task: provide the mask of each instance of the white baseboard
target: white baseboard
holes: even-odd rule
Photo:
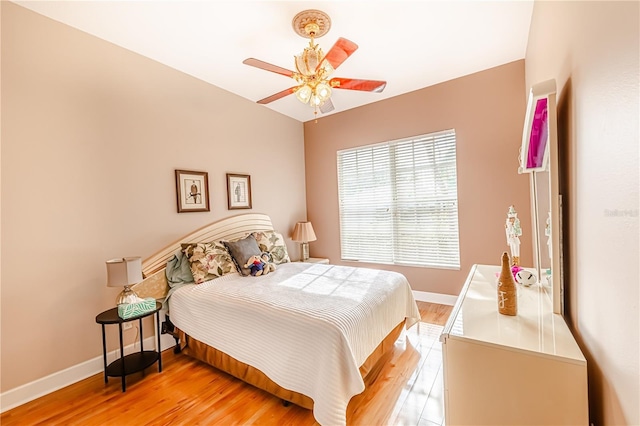
[[[23,385],[0,394],[0,412],[4,412],[67,386],[99,373],[103,373],[103,355],[94,358]],[[175,345],[174,340],[169,334],[161,335],[161,350],[165,350]],[[151,336],[144,339],[144,347],[151,349],[156,347],[156,336]],[[137,343],[126,346],[124,351],[125,355],[139,350],[139,343]],[[119,357],[119,349],[107,353],[107,363],[111,362]]]
[[[420,301],[439,304],[452,306],[456,303],[457,296],[453,295],[420,291],[413,290],[412,292],[416,301]]]
[[[101,354],[97,357],[10,390],[0,394],[0,413],[6,411],[94,375],[103,372],[103,358]],[[458,296],[419,291],[413,290],[415,300],[447,305],[454,305]],[[161,350],[163,351],[175,345],[174,339],[169,334],[163,334],[161,338]],[[155,348],[155,337],[152,336],[144,339],[144,346],[148,348]],[[107,364],[119,357],[119,349],[107,353]],[[125,347],[125,355],[134,352],[139,345],[133,344]]]

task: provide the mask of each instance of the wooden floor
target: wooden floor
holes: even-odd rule
[[[279,399],[185,355],[174,355],[171,349],[163,352],[163,372],[158,374],[155,364],[144,372],[127,376],[127,393],[122,393],[119,379],[112,377],[106,385],[101,373],[6,412],[0,416],[1,426],[24,425],[249,425],[316,425],[311,411],[292,405],[285,407]],[[374,382],[361,394],[354,397],[348,406],[347,421],[349,425],[410,425],[429,426],[442,425],[444,420],[441,347],[439,335],[451,311],[450,306],[418,302],[422,317],[420,330],[415,326],[400,336],[389,359]]]

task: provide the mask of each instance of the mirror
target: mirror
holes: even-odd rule
[[[552,284],[550,279],[552,263],[552,241],[550,237],[551,226],[550,219],[550,174],[548,170],[543,171],[532,172],[530,186],[531,184],[530,193],[536,195],[531,198],[532,210],[532,233],[534,264],[536,268],[540,285],[544,286],[551,295]]]
[[[556,95],[556,87],[555,80],[549,80],[532,86],[528,99],[520,155],[519,173],[530,173],[530,183],[532,226],[532,235],[534,263],[539,283],[551,298],[554,313],[563,314],[563,286],[560,213],[561,205],[561,196],[559,192]]]

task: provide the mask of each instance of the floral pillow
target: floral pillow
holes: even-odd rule
[[[210,243],[195,243],[182,245],[182,250],[189,260],[190,264],[190,268],[193,275],[194,281],[197,284],[219,277],[232,272],[236,272],[235,266],[225,246],[217,241]]]
[[[253,234],[255,237],[261,252],[269,252],[273,258],[273,263],[277,264],[286,263],[291,261],[287,251],[287,248],[282,234],[274,231],[263,231],[261,232],[256,232]]]

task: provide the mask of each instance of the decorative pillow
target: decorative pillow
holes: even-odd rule
[[[185,284],[194,283],[193,274],[191,270],[191,265],[187,255],[180,249],[175,252],[173,257],[168,260],[165,269],[166,282],[171,288]]]
[[[273,231],[264,231],[260,232],[256,232],[253,234],[255,237],[261,252],[267,252],[271,254],[274,263],[277,264],[286,263],[291,261],[287,251],[287,249],[284,238],[280,233]]]
[[[216,278],[235,271],[235,268],[232,260],[224,245],[219,242],[213,242],[211,243],[202,243],[182,244],[182,250],[189,260],[190,264],[190,268],[195,282],[197,284]]]
[[[251,271],[250,269],[244,267],[250,257],[254,255],[259,256],[261,255],[261,251],[253,234],[251,234],[246,237],[239,240],[231,241],[223,241],[222,243],[225,245],[234,261],[239,272],[244,276],[250,275]]]

